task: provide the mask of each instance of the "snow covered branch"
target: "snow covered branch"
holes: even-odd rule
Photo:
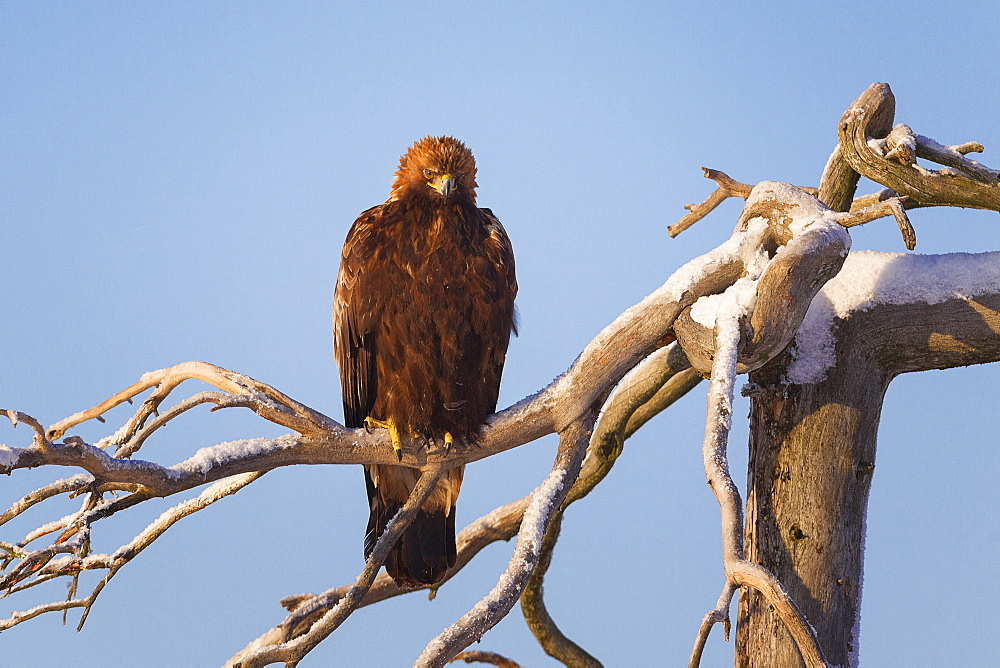
[[[716,316],[715,328],[717,345],[711,375],[703,455],[706,477],[721,507],[723,563],[726,574],[726,583],[715,608],[707,613],[698,633],[689,665],[693,668],[698,666],[707,637],[714,623],[721,622],[725,625],[727,638],[730,623],[728,610],[734,593],[739,585],[759,590],[775,608],[794,638],[808,667],[815,668],[826,666],[814,632],[779,581],[764,569],[746,560],[744,551],[743,530],[744,522],[743,507],[739,492],[729,473],[727,448],[732,416],[733,386],[737,370],[737,358],[741,340],[741,321],[749,317],[757,297],[753,285],[737,285],[723,293]]]
[[[50,485],[26,496],[4,513],[5,521],[56,495],[86,493],[92,508],[71,518],[66,518],[12,546],[3,564],[18,563],[0,579],[0,588],[8,589],[37,576],[40,566],[59,554],[71,554],[77,562],[86,558],[92,524],[151,498],[168,496],[235,475],[264,472],[282,465],[329,463],[397,463],[387,434],[348,429],[259,381],[203,362],[190,362],[144,375],[140,381],[99,404],[50,426],[43,434],[38,424],[30,447],[0,446],[0,473],[43,466],[68,466],[83,469],[88,474]],[[660,288],[609,324],[585,349],[570,368],[546,388],[489,419],[479,446],[429,449],[416,442],[404,443],[403,464],[419,468],[464,464],[526,443],[552,432],[564,432],[590,412],[597,410],[623,375],[652,352],[673,340],[672,328],[676,315],[703,295],[721,291],[744,272],[743,260],[761,239],[741,232],[716,249],[682,267]],[[131,458],[161,426],[198,404],[209,402],[217,408],[248,407],[267,420],[297,430],[298,435],[228,442],[202,449],[186,460],[171,466]],[[103,420],[103,414],[149,390],[149,395],[119,429],[92,446],[67,431],[88,420]],[[157,414],[161,405],[186,379],[207,382],[220,391],[196,394]],[[22,549],[29,543],[52,530],[64,532],[54,545],[32,551]],[[5,411],[25,424],[37,424],[27,414]],[[126,497],[104,500],[104,492],[127,492]],[[115,457],[105,452],[104,447],[116,447]]]
[[[478,640],[502,619],[518,600],[539,561],[544,536],[551,519],[565,499],[580,472],[597,414],[596,407],[560,435],[559,450],[552,471],[532,494],[522,519],[514,552],[506,570],[491,592],[459,620],[432,640],[417,659],[414,666],[431,668],[445,665],[451,657]]]
[[[697,384],[701,377],[691,369],[683,351],[675,344],[658,350],[639,365],[622,381],[607,402],[591,440],[580,476],[569,492],[562,508],[586,496],[607,474],[622,451],[623,442],[650,419],[685,394]],[[493,542],[510,540],[517,533],[531,497],[527,496],[499,507],[469,525],[457,535],[458,553],[456,567],[447,574],[445,582],[459,572],[482,549]],[[341,586],[319,594],[303,594],[281,601],[291,611],[280,624],[261,635],[236,656],[241,656],[258,647],[287,641],[307,631],[320,616],[339,602],[350,590],[352,586]],[[414,591],[400,588],[383,572],[375,580],[360,605],[364,606]],[[541,577],[537,568],[528,581],[541,589]],[[540,562],[552,553],[543,546]],[[552,530],[551,524],[545,542],[555,544],[550,538]],[[533,613],[525,611],[525,616],[530,620]],[[543,606],[540,595],[536,601]]]

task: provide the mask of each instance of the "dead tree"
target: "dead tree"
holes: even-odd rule
[[[889,380],[900,372],[1000,360],[1000,254],[920,256],[850,252],[849,227],[893,215],[911,249],[916,237],[904,211],[919,206],[952,205],[1000,210],[1000,174],[964,157],[979,145],[943,146],[892,123],[892,97],[887,85],[875,84],[845,113],[838,146],[817,190],[764,181],[753,188],[706,169],[720,189],[671,229],[674,235],[732,195],[748,200],[731,239],[676,271],[663,286],[611,322],[552,384],[490,418],[479,447],[428,448],[405,442],[403,464],[421,470],[420,483],[378,543],[354,584],[283,600],[289,615],[234,655],[229,666],[294,665],[359,607],[412,591],[400,589],[378,568],[442,471],[557,433],[561,440],[553,466],[532,494],[500,507],[466,527],[458,537],[458,572],[488,543],[518,537],[509,566],[483,600],[429,644],[414,665],[439,666],[456,657],[513,666],[511,661],[484,653],[459,653],[486,633],[520,600],[528,624],[545,651],[569,666],[601,664],[561,632],[545,609],[541,587],[566,506],[589,493],[610,470],[629,436],[698,382],[700,373],[711,378],[704,448],[706,475],[721,505],[725,575],[721,597],[702,623],[690,661],[695,665],[714,622],[729,626],[729,602],[741,587],[737,658],[740,665],[854,664],[861,541],[880,402]],[[12,423],[29,426],[33,442],[22,447],[0,446],[0,474],[38,466],[65,466],[83,471],[29,493],[0,515],[0,525],[55,496],[79,496],[79,511],[44,524],[19,540],[0,543],[0,593],[27,598],[38,584],[62,578],[71,583],[67,599],[34,605],[0,622],[1,631],[48,612],[82,609],[82,624],[108,581],[176,522],[257,480],[275,467],[309,463],[398,463],[387,435],[348,429],[260,381],[202,362],[191,362],[151,373],[107,400],[46,428],[24,412],[5,410]],[[205,448],[179,464],[166,466],[134,457],[158,429],[194,406],[248,409],[295,432],[282,438],[235,441]],[[726,454],[735,376],[749,371],[753,406],[749,495],[747,511],[729,474]],[[98,524],[156,497],[172,496],[207,485],[201,492],[167,511],[134,538],[110,553],[91,550]],[[142,401],[127,422],[95,444],[86,443],[70,430],[134,398]],[[215,387],[164,407],[179,385],[193,378]],[[855,198],[859,173],[891,189]],[[79,577],[88,570],[105,574],[88,593],[79,594]],[[945,166],[933,172],[915,163],[918,156]]]

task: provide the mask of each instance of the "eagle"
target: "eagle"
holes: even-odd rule
[[[401,158],[387,201],[362,213],[353,224],[344,243],[334,299],[334,351],[340,375],[346,427],[386,428],[400,461],[403,435],[428,443],[475,443],[486,418],[496,410],[501,375],[511,333],[516,333],[514,304],[517,288],[512,247],[505,230],[490,209],[476,206],[476,165],[472,152],[456,138],[427,136],[413,144]],[[447,469],[385,561],[386,570],[398,585],[412,587],[439,583],[456,561],[455,510],[465,467]],[[394,465],[366,465],[365,475],[370,511],[363,549],[366,559],[389,522],[407,500],[420,475],[417,469]]]

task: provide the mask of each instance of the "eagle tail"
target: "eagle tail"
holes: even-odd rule
[[[419,510],[413,520],[390,551],[384,564],[388,573],[398,585],[410,587],[436,584],[443,579],[449,568],[455,565],[457,554],[455,534],[455,508],[453,504],[447,513],[443,508],[431,510]],[[366,469],[366,481],[369,493],[370,515],[364,543],[364,552],[366,560],[370,556],[378,539],[384,532],[388,524],[402,507],[405,501],[383,500],[377,491]]]

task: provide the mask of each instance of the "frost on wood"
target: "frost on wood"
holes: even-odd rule
[[[560,448],[552,470],[540,486],[532,493],[530,502],[524,513],[513,555],[505,571],[491,592],[459,620],[431,641],[414,664],[421,667],[442,666],[453,656],[481,638],[483,634],[498,623],[516,603],[538,563],[545,533],[555,511],[563,502],[580,472],[597,414],[597,408],[593,408],[560,435]]]
[[[18,453],[13,449],[0,443],[0,471],[10,471],[18,460]]]

